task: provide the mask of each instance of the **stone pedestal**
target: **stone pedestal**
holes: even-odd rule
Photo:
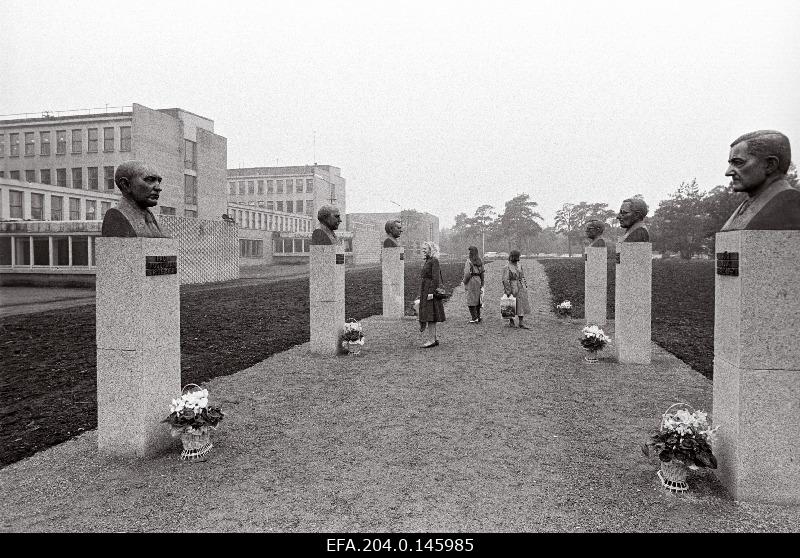
[[[800,344],[798,340],[800,323],[800,231],[730,231],[716,234],[714,373],[713,380],[713,426],[720,426],[712,449],[718,461],[717,476],[736,500],[800,505]]]
[[[177,271],[178,240],[155,238],[100,238],[96,240],[96,319],[98,430],[98,448],[101,453],[123,457],[148,457],[175,445],[168,426],[160,422],[168,415],[170,402],[181,394],[179,281]]]
[[[383,317],[401,319],[404,315],[404,247],[383,247],[381,251],[382,273],[382,285]]]
[[[615,332],[614,341],[617,348],[618,362],[628,364],[649,364],[651,360],[651,304],[652,282],[652,256],[651,243],[635,242],[617,242],[615,282]]]
[[[330,245],[310,245],[309,277],[310,293],[310,342],[311,352],[315,354],[334,355],[341,351],[340,343],[345,321],[345,256],[342,246]]]
[[[587,247],[584,254],[585,262],[585,320],[587,324],[592,324],[601,326],[606,324],[607,314],[607,247]]]

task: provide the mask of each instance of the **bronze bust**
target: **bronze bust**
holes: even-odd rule
[[[313,245],[339,245],[339,239],[335,236],[335,231],[341,222],[340,212],[338,208],[328,205],[324,205],[318,211],[317,218],[321,226],[313,231],[310,244]]]
[[[605,247],[606,245],[605,241],[602,237],[605,228],[605,224],[601,221],[593,219],[588,221],[585,228],[586,237],[591,241],[589,245],[591,247]]]
[[[150,166],[140,161],[127,161],[119,165],[116,170],[114,179],[115,183],[122,193],[122,197],[117,207],[107,210],[103,220],[101,232],[102,237],[139,237],[162,238],[168,237],[162,231],[155,217],[149,208],[157,205],[161,188],[162,177]]]
[[[650,242],[649,233],[643,222],[648,212],[648,206],[642,199],[636,198],[630,198],[623,201],[617,217],[621,227],[627,230],[619,242]]]
[[[745,192],[748,197],[734,212],[723,226],[721,231],[740,230],[800,230],[800,191],[791,187],[787,180],[786,175],[791,161],[790,140],[782,133],[771,130],[762,130],[742,135],[730,145],[729,166],[725,175],[731,177],[731,185],[736,192]]]
[[[402,232],[402,225],[400,220],[390,220],[385,223],[385,229],[387,236],[383,243],[383,247],[399,247],[398,240]]]

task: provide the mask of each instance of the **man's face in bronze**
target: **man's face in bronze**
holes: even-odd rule
[[[587,238],[594,240],[600,236],[602,232],[598,226],[594,224],[587,225],[585,230]]]
[[[725,174],[731,177],[731,185],[736,192],[751,192],[758,189],[766,181],[767,175],[766,161],[754,155],[748,153],[747,142],[742,140],[731,148],[729,158],[729,166]]]
[[[327,227],[331,230],[336,230],[341,222],[340,213],[339,209],[334,209],[325,217],[323,221]]]
[[[121,190],[136,203],[139,207],[144,208],[153,207],[157,205],[161,190],[162,177],[151,167],[145,166],[141,168],[128,179],[122,179]]]
[[[394,221],[390,228],[390,233],[393,238],[398,239],[402,232],[402,226],[400,222],[398,221]]]
[[[639,220],[637,215],[632,209],[630,202],[623,202],[619,212],[617,218],[622,228],[627,229],[631,227],[635,223]]]

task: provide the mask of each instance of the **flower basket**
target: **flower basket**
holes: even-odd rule
[[[597,325],[590,325],[582,328],[582,336],[580,340],[582,347],[590,353],[583,359],[589,364],[595,364],[598,362],[597,353],[599,350],[603,349],[610,339]]]
[[[207,454],[213,447],[210,438],[210,430],[215,429],[224,416],[220,408],[208,404],[208,391],[195,384],[187,384],[183,389],[180,397],[173,400],[170,409],[170,413],[162,422],[170,423],[172,436],[181,438],[183,449],[180,460],[197,460]]]
[[[556,306],[556,313],[561,317],[566,317],[571,316],[572,308],[571,302],[568,300],[566,300]]]
[[[661,461],[660,465],[660,469],[657,473],[663,487],[673,492],[684,492],[688,490],[688,484],[685,482],[688,470],[687,465],[674,459],[668,462]]]
[[[352,356],[357,356],[360,354],[364,344],[364,337],[361,325],[356,319],[350,319],[345,323],[341,345],[344,351]]]
[[[210,434],[209,427],[205,426],[198,429],[187,429],[180,435],[183,448],[181,455],[181,460],[194,460],[199,459],[212,449],[213,445],[210,439]]]

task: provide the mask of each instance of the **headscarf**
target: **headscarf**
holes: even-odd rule
[[[427,241],[423,243],[423,248],[430,248],[430,258],[439,258],[439,247],[432,241]]]

